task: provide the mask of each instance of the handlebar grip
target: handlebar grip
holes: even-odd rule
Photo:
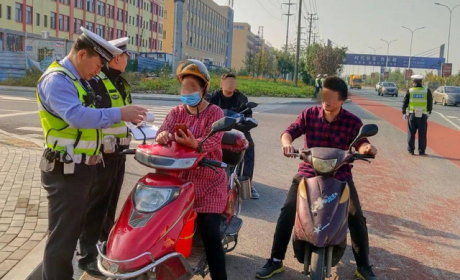
[[[374,155],[366,154],[356,154],[353,156],[357,159],[375,159],[375,156]]]
[[[121,152],[118,154],[125,155],[132,155],[136,154],[136,149],[126,149]]]
[[[207,159],[206,158],[202,160],[202,162],[203,164],[212,166],[220,168],[226,168],[227,166],[227,164],[226,163],[213,160]]]

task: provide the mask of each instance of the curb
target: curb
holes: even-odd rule
[[[15,265],[13,269],[8,272],[4,277],[4,279],[13,280],[42,280],[42,263],[43,255],[46,243],[47,237],[45,237],[42,241],[33,248],[19,263]]]
[[[42,148],[44,144],[44,142],[40,140],[29,137],[26,137],[21,135],[15,134],[5,131],[1,129],[0,128],[0,133],[8,136],[14,138],[20,139],[26,141],[31,142],[36,145],[37,145],[38,148]]]
[[[313,104],[318,103],[310,98],[298,98],[298,100],[292,100],[295,98],[289,98],[289,101],[282,101],[288,98],[276,97],[265,97],[270,98],[276,99],[272,101],[268,100],[261,100],[257,101],[260,98],[266,98],[264,97],[250,97],[251,99],[255,99],[257,103],[261,105],[275,105],[284,104],[288,105],[301,104]],[[152,96],[147,93],[132,93],[132,98],[139,100],[149,100],[166,101],[170,101],[179,102],[180,100],[179,95],[160,95],[162,96],[156,95]],[[6,91],[19,92],[35,93],[35,88],[27,87],[2,86],[0,85],[0,90]]]

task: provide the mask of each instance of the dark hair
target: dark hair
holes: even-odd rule
[[[79,38],[77,38],[77,39],[72,46],[72,49],[70,49],[76,53],[77,53],[82,50],[85,50],[88,54],[89,57],[92,57],[99,54],[94,51],[90,46],[81,39]]]
[[[232,78],[236,79],[236,75],[233,73],[226,73],[221,76],[221,80],[224,80],[228,78]]]
[[[327,77],[323,84],[323,88],[327,88],[328,89],[339,93],[339,99],[342,100],[347,100],[348,96],[348,87],[344,80],[336,76],[329,76],[331,77]]]

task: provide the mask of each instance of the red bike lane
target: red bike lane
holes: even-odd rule
[[[401,111],[358,95],[352,95],[351,100],[356,104],[383,120],[377,121],[381,130],[378,135],[369,139],[379,150],[379,154],[372,164],[356,163],[353,172],[369,228],[370,244],[370,255],[376,274],[381,279],[460,279],[460,148],[460,132],[429,121],[428,138],[429,157],[411,156],[406,151],[407,124],[402,117]],[[350,254],[344,261],[345,265],[339,265],[337,272],[339,279],[348,279],[346,275],[351,275],[353,266],[345,264],[353,259]]]

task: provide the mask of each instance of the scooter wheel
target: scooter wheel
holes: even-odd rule
[[[327,270],[326,263],[326,253],[325,248],[319,248],[315,247],[312,251],[311,261],[310,268],[310,279],[313,280],[325,280],[327,276],[326,274]]]

